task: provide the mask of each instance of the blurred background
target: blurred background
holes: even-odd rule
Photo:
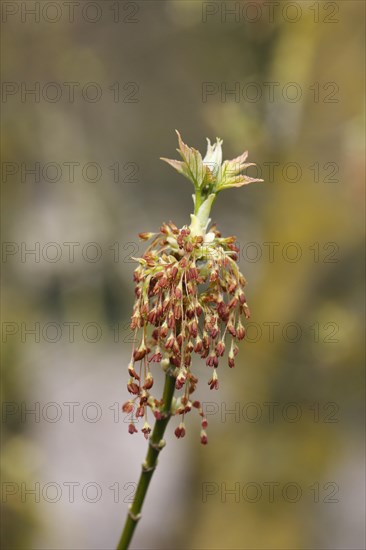
[[[192,208],[190,183],[159,160],[160,156],[176,158],[176,127],[186,143],[205,153],[207,138],[223,137],[224,158],[232,158],[249,149],[249,160],[258,163],[247,174],[262,177],[265,182],[221,194],[212,215],[224,235],[236,234],[240,248],[240,266],[248,281],[247,293],[252,313],[236,369],[221,368],[219,393],[207,391],[205,365],[194,365],[201,380],[196,396],[204,401],[209,422],[209,446],[199,445],[199,423],[192,413],[184,441],[174,438],[175,420],[167,428],[167,447],[161,455],[132,547],[136,549],[364,549],[364,375],[363,371],[364,189],[364,3],[359,1],[315,2],[87,1],[75,2],[2,2],[2,191],[3,219],[2,398],[2,547],[9,549],[110,549],[116,546],[146,451],[144,437],[126,433],[129,420],[119,408],[127,398],[127,368],[132,338],[128,326],[133,300],[133,259],[144,251],[136,233],[157,230],[163,221],[173,220],[179,227],[188,222]]]

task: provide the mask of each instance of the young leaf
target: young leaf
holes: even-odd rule
[[[216,188],[217,192],[221,190],[233,187],[240,187],[247,184],[255,182],[259,182],[263,181],[262,179],[254,178],[242,174],[243,170],[244,170],[250,166],[256,165],[253,163],[245,163],[249,152],[245,151],[243,154],[231,160],[224,161],[222,168],[220,181]]]
[[[216,178],[221,168],[222,162],[222,146],[223,140],[216,138],[216,142],[212,146],[209,138],[207,138],[207,151],[203,161],[204,164],[209,167],[212,174]]]
[[[176,130],[178,136],[179,148],[177,149],[183,160],[179,161],[174,159],[160,158],[169,164],[180,173],[192,181],[193,185],[198,188],[212,181],[212,174],[208,166],[204,165],[200,152],[195,149],[190,147],[184,143],[178,131]]]

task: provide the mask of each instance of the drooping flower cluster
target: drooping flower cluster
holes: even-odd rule
[[[235,245],[235,237],[223,238],[214,225],[208,230],[210,208],[218,192],[225,188],[241,186],[256,180],[242,174],[242,170],[251,164],[245,164],[247,152],[233,160],[222,163],[221,140],[212,145],[209,141],[207,155],[203,160],[200,153],[184,144],[178,132],[179,150],[183,161],[165,160],[192,181],[195,187],[195,214],[191,215],[192,224],[179,229],[171,222],[163,224],[159,233],[142,233],[140,238],[152,241],[143,256],[137,260],[139,264],[134,274],[136,298],[130,326],[135,335],[131,359],[128,369],[130,377],[127,386],[132,398],[123,405],[123,411],[145,419],[142,430],[147,439],[151,431],[147,418],[147,408],[151,409],[156,419],[162,418],[163,402],[151,395],[157,362],[175,378],[176,395],[173,399],[170,415],[181,415],[182,419],[174,433],[179,439],[185,435],[184,417],[193,407],[202,418],[201,443],[207,444],[207,422],[200,402],[191,398],[198,382],[192,364],[194,354],[203,359],[209,369],[208,384],[211,390],[219,388],[217,369],[220,363],[226,361],[230,368],[235,367],[235,358],[238,352],[237,342],[244,338],[245,330],[242,320],[249,317],[250,313],[244,290],[246,282],[237,265],[238,249]],[[137,432],[134,421],[129,424],[129,433]]]
[[[241,319],[250,315],[244,291],[245,279],[239,270],[236,262],[238,249],[235,245],[235,237],[223,238],[214,227],[204,236],[192,236],[190,228],[186,226],[179,230],[172,222],[162,226],[159,234],[140,234],[142,238],[152,238],[151,244],[139,262],[134,274],[136,299],[132,315],[131,328],[135,333],[135,343],[129,368],[128,390],[134,397],[124,405],[124,412],[131,412],[137,402],[136,417],[146,417],[146,408],[150,407],[158,419],[161,403],[150,394],[154,379],[154,363],[161,363],[172,370],[176,380],[176,390],[181,390],[181,396],[175,399],[172,413],[184,415],[194,407],[204,416],[199,401],[191,401],[190,397],[196,388],[198,380],[192,371],[192,354],[198,354],[211,369],[208,382],[210,389],[219,389],[217,369],[227,350],[227,362],[229,367],[234,367],[238,340],[242,340],[246,333]],[[182,437],[186,431],[182,422],[175,432],[178,437]],[[146,436],[150,433],[150,427],[146,421],[142,430]],[[208,439],[203,427],[201,439],[204,444]],[[129,428],[131,432],[137,431],[133,422]],[[207,420],[203,417],[202,425],[207,426]]]

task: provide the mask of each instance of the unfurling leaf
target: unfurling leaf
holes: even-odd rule
[[[179,148],[177,149],[183,160],[181,161],[172,159],[162,158],[161,159],[169,164],[180,173],[192,181],[195,187],[198,188],[213,181],[213,177],[209,167],[204,164],[202,157],[199,151],[186,145],[181,138],[180,133],[176,130],[178,136]]]
[[[222,145],[223,141],[216,137],[216,143],[212,145],[209,138],[207,138],[207,151],[203,161],[204,164],[209,167],[210,170],[214,177],[218,177],[217,176],[221,168],[222,162]]]
[[[248,156],[248,152],[246,150],[243,154],[231,160],[224,161],[222,166],[220,182],[218,184],[216,188],[217,191],[233,187],[240,187],[247,184],[257,182],[263,181],[262,179],[254,178],[242,174],[243,170],[251,166],[255,166],[255,163],[247,163],[245,162]]]
[[[196,189],[196,192],[201,192],[203,197],[207,197],[213,193],[217,194],[219,191],[234,187],[240,187],[247,184],[257,182],[262,182],[262,179],[250,177],[243,174],[244,170],[251,166],[255,166],[255,163],[245,163],[249,153],[246,151],[241,155],[231,160],[222,161],[222,140],[216,137],[216,143],[212,144],[207,138],[207,151],[203,160],[200,152],[184,143],[178,131],[176,131],[178,136],[179,146],[177,150],[181,156],[183,160],[179,161],[174,159],[161,158],[179,172],[192,181]]]

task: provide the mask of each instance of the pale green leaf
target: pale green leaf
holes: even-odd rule
[[[160,158],[169,164],[184,176],[191,180],[195,187],[200,187],[212,181],[212,174],[208,166],[204,165],[200,152],[195,149],[190,147],[184,143],[178,131],[176,130],[178,136],[179,148],[177,149],[183,160],[181,161],[164,158]]]

